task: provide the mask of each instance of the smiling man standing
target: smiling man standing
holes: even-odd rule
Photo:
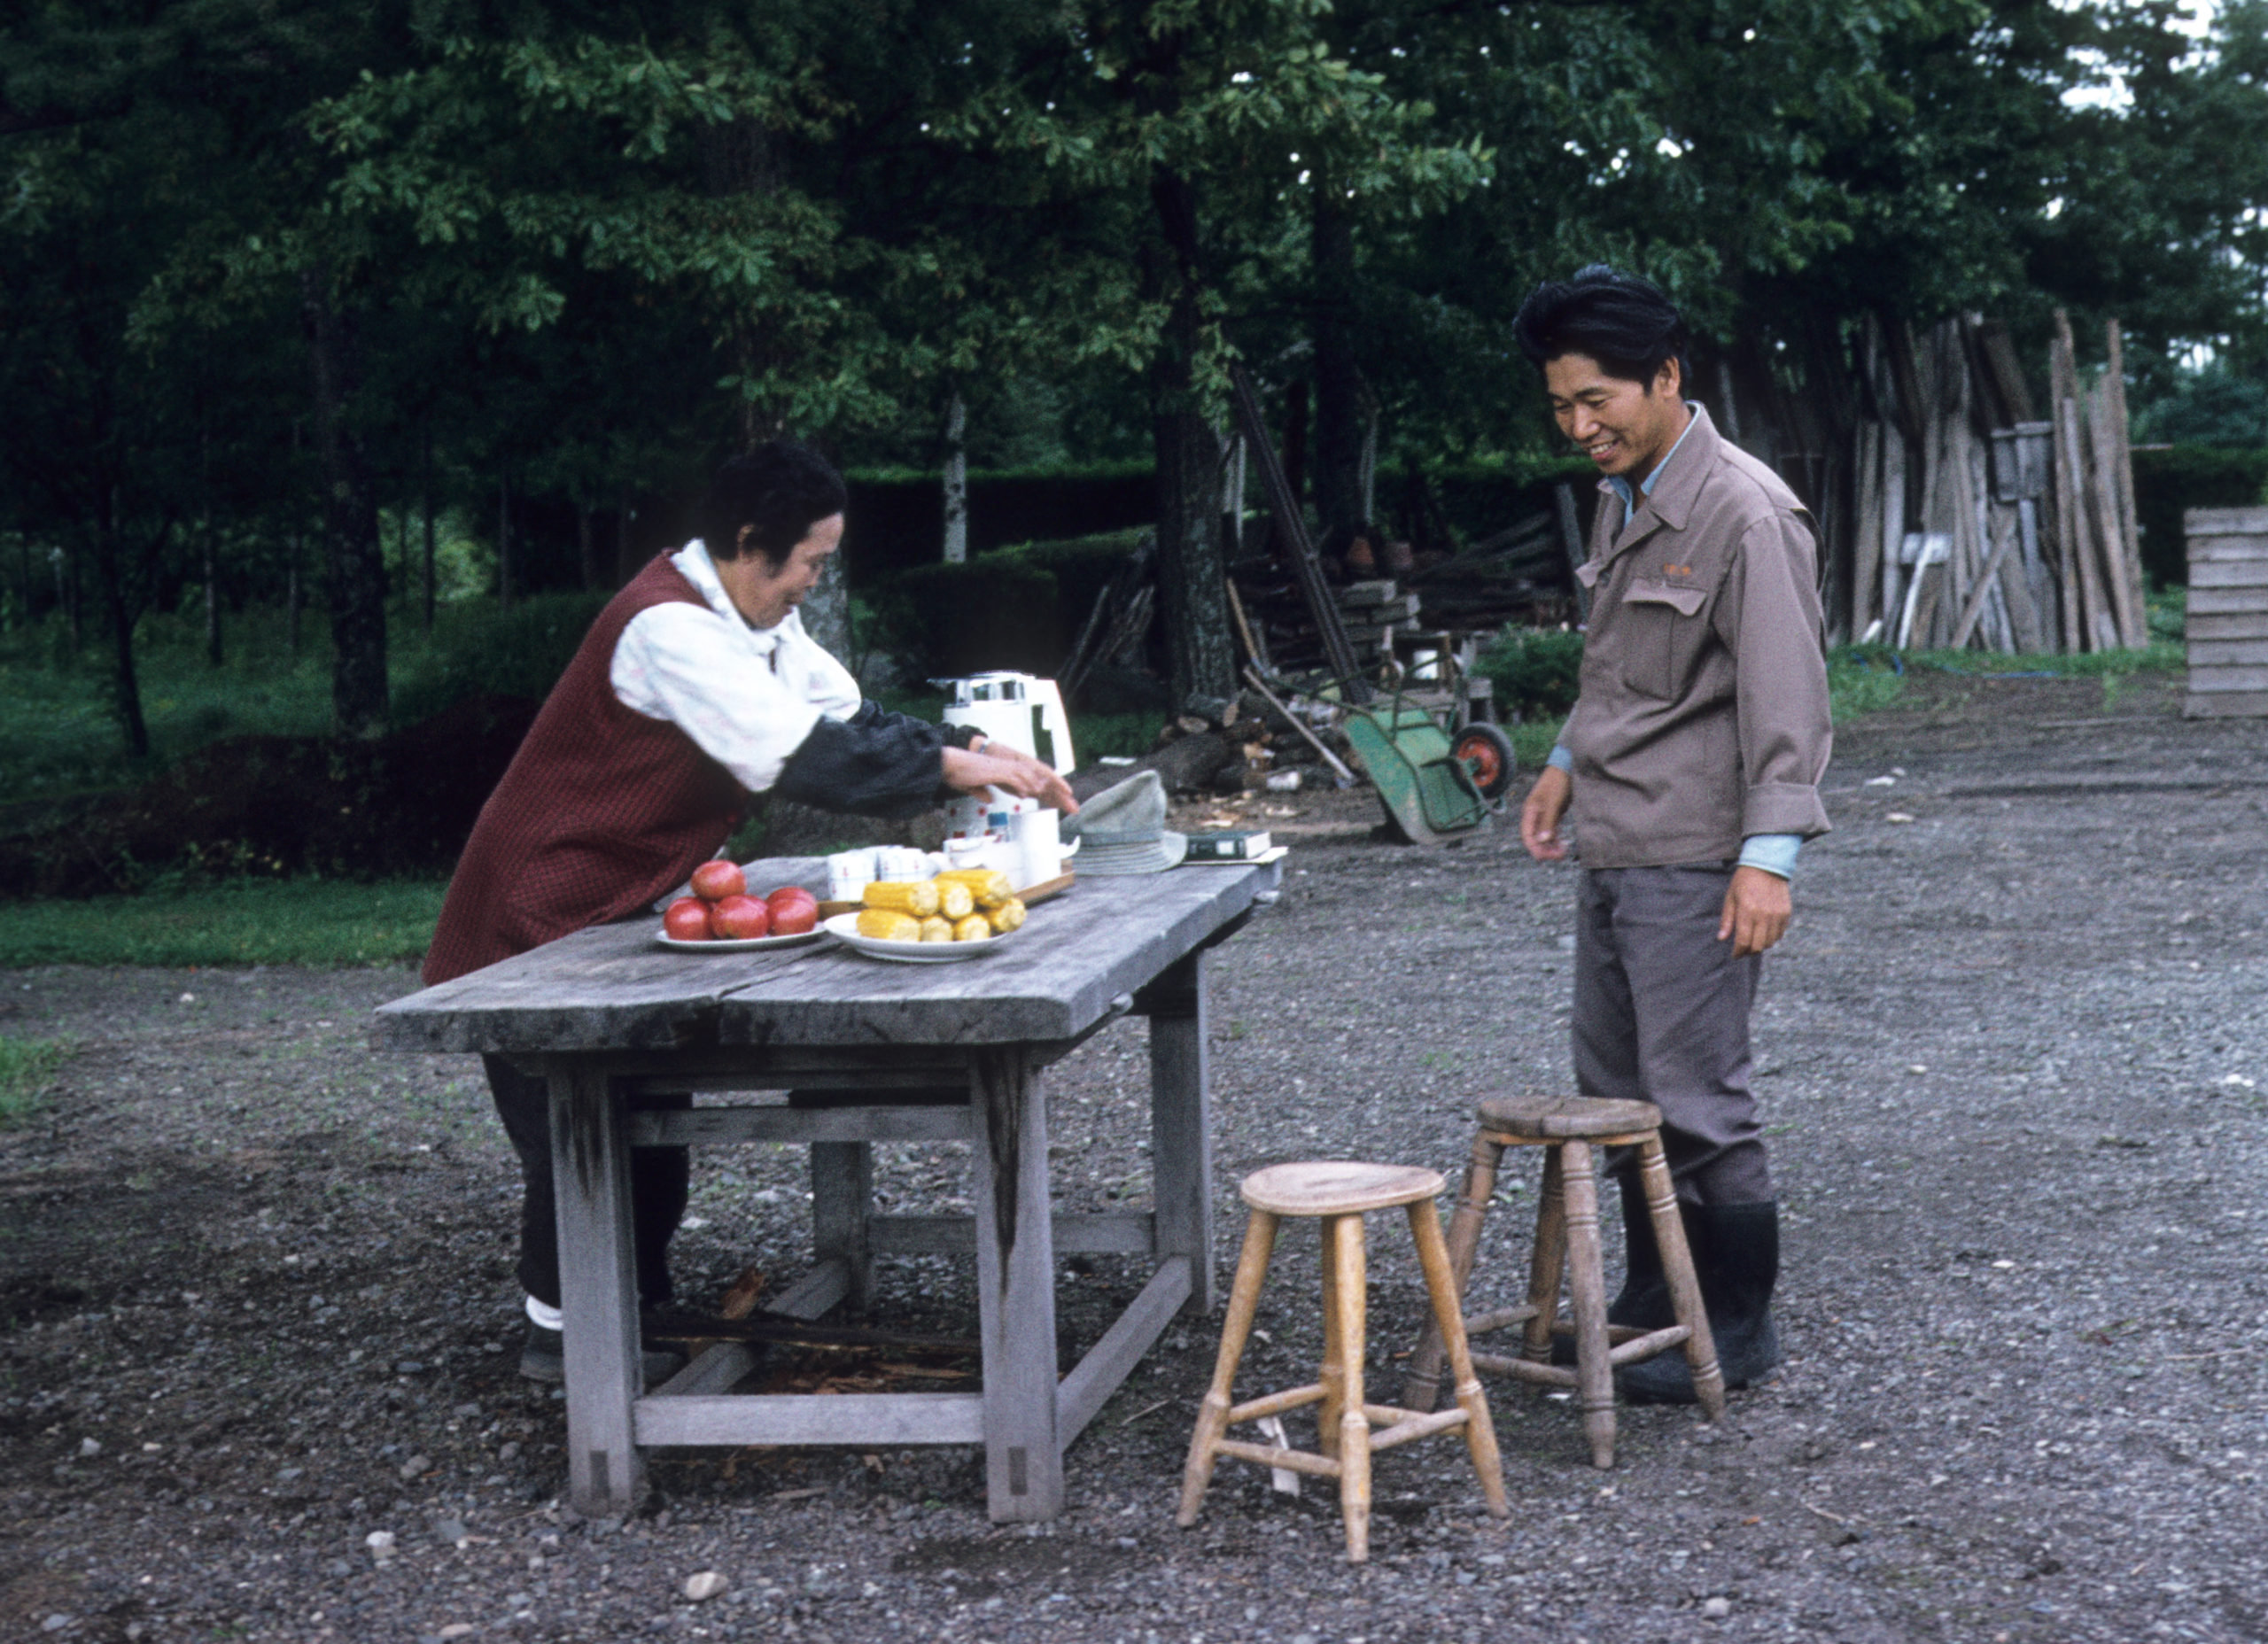
[[[825,460],[795,442],[773,441],[721,467],[700,510],[701,537],[648,564],[599,614],[483,810],[454,872],[422,975],[432,987],[587,927],[644,911],[724,846],[754,795],[773,794],[832,811],[910,818],[951,795],[997,787],[1070,811],[1077,809],[1061,777],[1028,755],[866,702],[855,678],[804,632],[797,612],[844,532],[845,484]],[[530,1321],[521,1374],[553,1383],[564,1376],[548,1087],[543,1079],[491,1055],[483,1059],[498,1112],[522,1165],[524,1186],[518,1270]],[[684,1148],[633,1149],[630,1167],[637,1285],[649,1307],[672,1299],[665,1251],[687,1202],[688,1168]]]
[[[1592,596],[1577,704],[1522,813],[1523,843],[1541,861],[1568,855],[1561,825],[1571,810],[1581,865],[1572,1038],[1578,1085],[1585,1095],[1651,1101],[1663,1112],[1664,1141],[1728,1386],[1751,1385],[1779,1361],[1769,1305],[1779,1267],[1776,1205],[1751,1083],[1749,1022],[1763,954],[1783,935],[1791,917],[1790,882],[1802,841],[1829,828],[1817,792],[1831,746],[1812,517],[1773,470],[1718,436],[1705,408],[1684,399],[1687,331],[1675,308],[1652,283],[1596,265],[1532,291],[1514,322],[1518,346],[1542,371],[1556,421],[1604,476],[1587,562],[1576,572]],[[1674,1322],[1666,1286],[1632,1166],[1621,1173],[1629,1271],[1609,1321],[1653,1330]],[[1692,1401],[1689,1368],[1673,1353],[1618,1373],[1625,1395],[1639,1400]]]

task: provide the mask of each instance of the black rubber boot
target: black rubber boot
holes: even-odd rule
[[[1769,1306],[1779,1268],[1778,1218],[1775,1201],[1725,1206],[1681,1206],[1719,1361],[1727,1389],[1744,1388],[1760,1383],[1779,1362],[1780,1351]],[[1634,1403],[1690,1404],[1697,1400],[1683,1351],[1675,1348],[1616,1373],[1621,1396]]]
[[[1646,1200],[1634,1171],[1622,1179],[1620,1195],[1626,1238],[1626,1275],[1621,1291],[1607,1308],[1608,1324],[1651,1330],[1666,1327],[1674,1322],[1674,1309],[1659,1251]]]
[[[1626,1273],[1621,1290],[1607,1307],[1608,1325],[1649,1330],[1666,1328],[1675,1320],[1658,1246],[1643,1192],[1633,1172],[1622,1181],[1620,1196],[1626,1241]],[[1573,1336],[1562,1331],[1555,1333],[1550,1363],[1570,1368],[1577,1362]]]

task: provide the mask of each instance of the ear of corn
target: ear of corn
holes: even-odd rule
[[[934,882],[878,881],[866,886],[863,894],[864,906],[869,910],[889,910],[920,918],[928,918],[938,913],[939,890]]]
[[[951,921],[941,916],[932,915],[919,921],[919,939],[925,942],[947,942],[953,940],[953,927]]]
[[[993,934],[990,922],[983,914],[972,912],[954,922],[952,928],[953,939],[958,942],[989,939]]]
[[[936,876],[938,883],[957,881],[968,886],[976,908],[987,910],[996,908],[1013,896],[1013,887],[1006,872],[993,869],[969,868],[947,870]]]
[[[971,888],[962,881],[947,880],[937,882],[938,900],[938,911],[945,919],[957,921],[973,913],[975,904]]]
[[[896,941],[917,941],[921,939],[921,922],[909,914],[890,909],[868,907],[858,915],[857,930],[861,936],[875,939]]]
[[[1011,896],[987,915],[992,928],[996,933],[1004,934],[1019,927],[1025,921],[1027,911],[1021,901]]]

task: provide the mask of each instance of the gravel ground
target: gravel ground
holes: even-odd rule
[[[1787,1214],[1783,1374],[1708,1426],[1689,1410],[1626,1409],[1618,1470],[1590,1470],[1570,1407],[1507,1385],[1494,1392],[1514,1516],[1491,1522],[1453,1443],[1415,1445],[1381,1459],[1371,1565],[1346,1567],[1331,1499],[1275,1495],[1257,1470],[1223,1462],[1197,1530],[1171,1525],[1179,1464],[1218,1320],[1172,1330],[1070,1454],[1071,1512],[1037,1532],[989,1525],[973,1451],[691,1453],[660,1461],[652,1510],[627,1523],[582,1521],[562,1506],[561,1406],[513,1375],[512,1168],[471,1059],[377,1057],[362,1049],[367,1010],[411,986],[408,973],[40,971],[0,978],[0,1031],[76,1043],[46,1108],[0,1144],[0,1637],[82,1640],[629,1639],[1280,1640],[2089,1640],[2268,1638],[2268,1333],[2261,1252],[2268,1162],[2260,730],[2179,720],[2173,683],[1931,679],[1843,736],[1829,803],[1839,830],[1806,852],[1793,934],[1767,970],[1757,1051]],[[1237,1177],[1283,1157],[1352,1155],[1456,1167],[1477,1091],[1563,1083],[1572,879],[1522,857],[1509,830],[1433,855],[1373,842],[1359,796],[1303,797],[1285,897],[1218,956],[1213,1021],[1223,1252],[1241,1229]],[[707,1154],[677,1267],[687,1298],[709,1302],[753,1260],[785,1279],[799,1261],[803,1163],[785,1149]],[[1122,1025],[1056,1070],[1052,1122],[1069,1198],[1091,1205],[1144,1193],[1141,1030]],[[1294,1233],[1278,1262],[1244,1385],[1302,1381],[1319,1345],[1313,1234]],[[943,1261],[884,1264],[877,1320],[900,1330],[970,1333],[969,1275]],[[1372,1372],[1387,1389],[1420,1311],[1407,1237],[1381,1217],[1373,1227]],[[889,1208],[951,1208],[965,1175],[951,1151],[889,1148],[877,1175]],[[1083,1350],[1138,1283],[1121,1263],[1067,1264],[1063,1348]],[[889,1385],[908,1366],[804,1357],[768,1368],[780,1384]],[[1516,1288],[1526,1181],[1493,1221],[1480,1283]],[[708,1570],[725,1589],[695,1603],[684,1583]]]

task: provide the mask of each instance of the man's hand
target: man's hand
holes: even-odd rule
[[[1032,798],[1067,815],[1076,814],[1079,807],[1064,779],[1047,764],[1029,755],[994,741],[987,741],[980,751],[948,747],[942,749],[944,782],[957,790],[974,795],[994,787],[1021,797]]]
[[[1733,958],[1764,953],[1783,939],[1791,919],[1791,900],[1789,882],[1776,874],[1751,866],[1743,865],[1736,868],[1724,902],[1718,940],[1734,940]]]
[[[1548,764],[1539,776],[1524,803],[1520,823],[1522,842],[1533,858],[1542,861],[1557,861],[1565,857],[1568,847],[1557,830],[1572,795],[1572,779],[1566,772]]]

